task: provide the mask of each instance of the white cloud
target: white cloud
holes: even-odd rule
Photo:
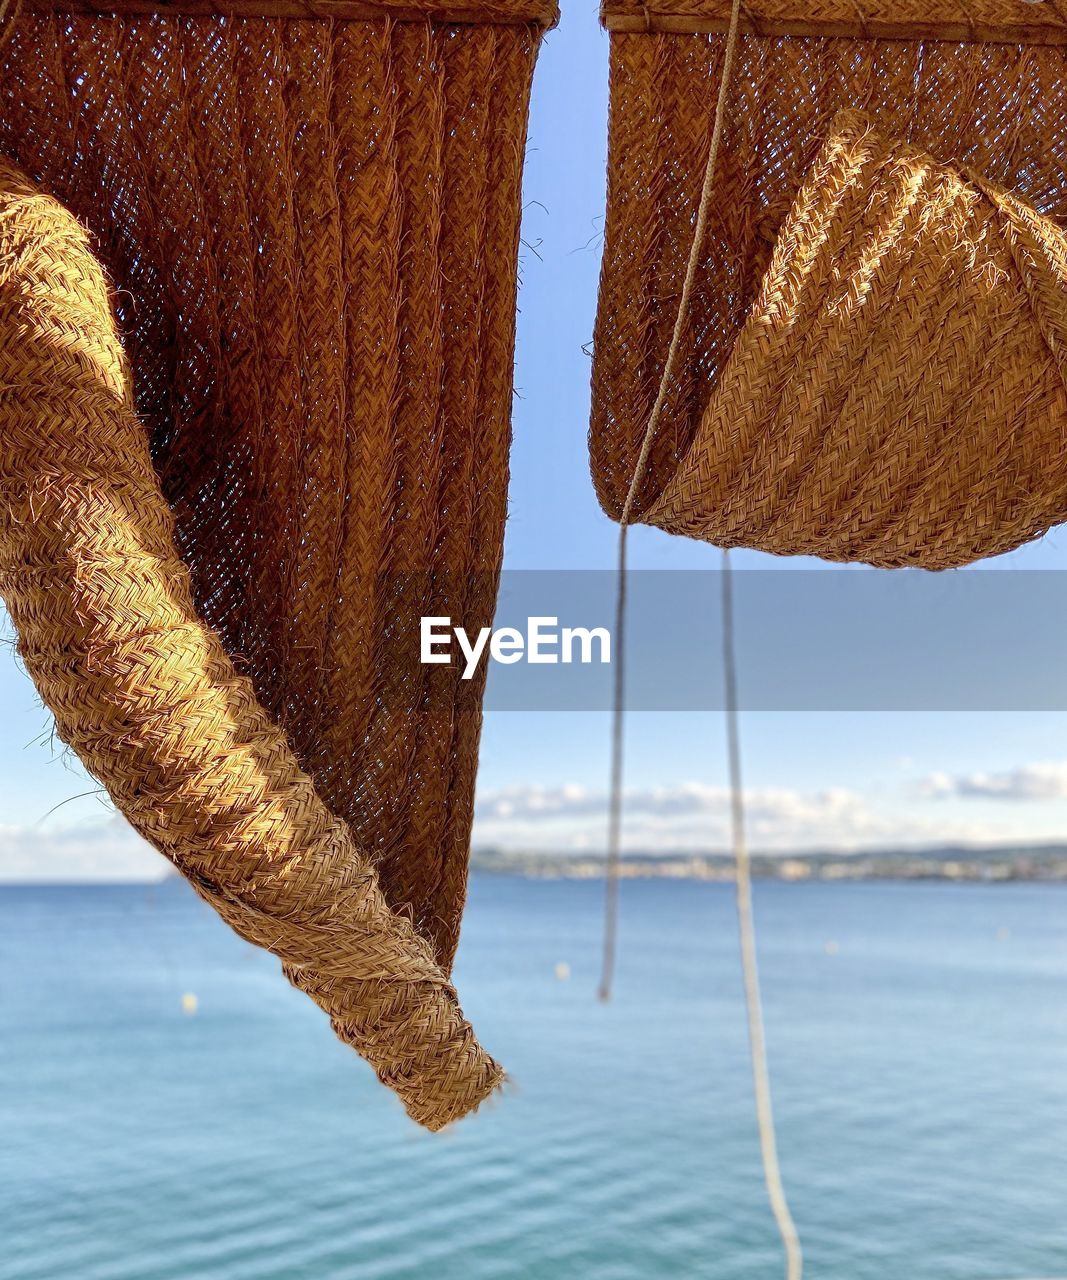
[[[1051,834],[1037,830],[1030,833],[985,819],[970,821],[940,807],[924,813],[921,805],[880,807],[860,794],[840,787],[811,791],[787,788],[748,788],[745,797],[748,839],[754,851],[787,853],[811,848],[844,851],[958,841],[977,844]],[[68,825],[0,826],[0,882],[27,881],[92,882],[157,880],[169,872],[169,864],[136,835],[120,816]],[[599,854],[606,844],[607,794],[575,783],[557,786],[514,785],[480,794],[476,805],[474,841],[483,847]],[[629,852],[726,852],[730,841],[730,800],[728,787],[685,781],[677,785],[627,789],[624,805],[624,849]],[[981,797],[1032,801],[1067,798],[1066,762],[1032,765],[998,773],[930,774],[920,784],[921,795],[938,798]]]
[[[1014,801],[1047,801],[1067,798],[1067,761],[1038,763],[998,772],[975,772],[955,775],[939,772],[928,775],[919,786],[923,795],[933,797],[984,798]]]
[[[166,860],[138,836],[122,818],[115,816],[110,819],[67,826],[0,826],[0,882],[98,882],[153,881],[161,878],[171,869]]]
[[[838,787],[812,792],[780,788],[750,788],[745,793],[746,822],[749,842],[755,850],[785,852],[814,848],[843,850],[953,840],[988,840],[995,835],[986,823],[936,821],[913,814],[880,811],[858,794]],[[606,794],[575,785],[555,787],[513,786],[480,795],[476,808],[474,840],[477,844],[502,848],[582,852],[604,848],[607,804]],[[632,852],[715,851],[728,849],[730,838],[730,796],[727,787],[691,782],[668,787],[636,788],[626,791],[624,806],[624,847]]]

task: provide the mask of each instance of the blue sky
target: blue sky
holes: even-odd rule
[[[614,564],[616,530],[595,504],[586,457],[590,361],[585,352],[593,331],[604,198],[608,44],[591,5],[572,9],[544,44],[536,75],[526,173],[512,480],[505,563],[511,568],[607,568]],[[1067,839],[1067,713],[759,713],[745,714],[743,736],[754,845],[781,849],[803,845],[856,846],[944,840]],[[10,653],[0,651],[0,878],[108,878],[157,874],[160,861],[140,849],[97,796],[80,796],[95,787],[75,763],[52,749],[49,719]],[[602,843],[608,724],[605,713],[490,713],[486,719],[479,784],[478,840],[511,846],[595,849]],[[719,713],[639,713],[628,719],[629,844],[642,848],[722,846],[725,831],[723,726]],[[635,568],[715,568],[715,550],[639,527],[630,538]],[[1061,530],[1007,558],[1005,567],[1067,569],[1067,533]],[[741,553],[738,568],[767,566],[770,557]],[[709,636],[709,661],[717,661],[718,638]]]

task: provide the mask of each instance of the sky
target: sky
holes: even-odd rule
[[[511,491],[504,564],[511,569],[611,568],[615,559],[616,527],[598,510],[586,459],[590,361],[604,206],[608,43],[590,6],[572,6],[544,43],[535,78],[525,181]],[[881,847],[962,841],[1067,840],[1067,712],[877,712],[746,712],[742,732],[751,844],[762,850]],[[107,880],[157,877],[167,868],[123,824],[78,765],[51,740],[51,722],[9,648],[0,652],[0,880]],[[606,712],[490,712],[485,716],[474,841],[499,847],[594,852],[603,849],[609,725]],[[722,849],[726,842],[725,749],[721,712],[644,712],[628,717],[626,847],[633,850]],[[631,561],[638,569],[716,568],[715,550],[638,526],[630,535]],[[1000,561],[1004,568],[1067,569],[1067,531],[1060,530]],[[736,569],[784,567],[759,553],[737,553]],[[1067,588],[1067,579],[1050,576],[1050,593]],[[709,661],[716,661],[718,637],[709,637]],[[804,572],[816,562],[796,561],[788,566]]]

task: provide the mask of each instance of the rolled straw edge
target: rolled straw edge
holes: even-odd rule
[[[63,738],[97,777],[135,829],[174,863],[237,933],[282,958],[287,976],[327,1012],[337,1033],[367,1059],[418,1122],[435,1131],[472,1111],[502,1083],[503,1070],[479,1045],[429,944],[384,898],[372,865],[359,851],[346,824],[329,811],[245,678],[236,673],[218,638],[196,614],[188,573],[175,548],[173,520],[149,458],[146,435],[133,410],[129,376],[112,314],[106,280],[76,219],[11,166],[0,160],[0,588],[19,634],[19,651]]]

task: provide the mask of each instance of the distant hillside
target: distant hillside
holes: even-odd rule
[[[839,851],[809,851],[792,854],[753,854],[753,875],[762,879],[803,880],[944,879],[966,881],[1067,881],[1067,844],[990,846],[949,845],[918,849],[892,849],[847,853]],[[604,875],[603,856],[475,849],[472,855],[472,869],[481,872],[541,878],[591,879]],[[727,853],[694,854],[628,854],[621,862],[620,873],[623,878],[661,878],[729,881],[733,879],[732,857]]]

